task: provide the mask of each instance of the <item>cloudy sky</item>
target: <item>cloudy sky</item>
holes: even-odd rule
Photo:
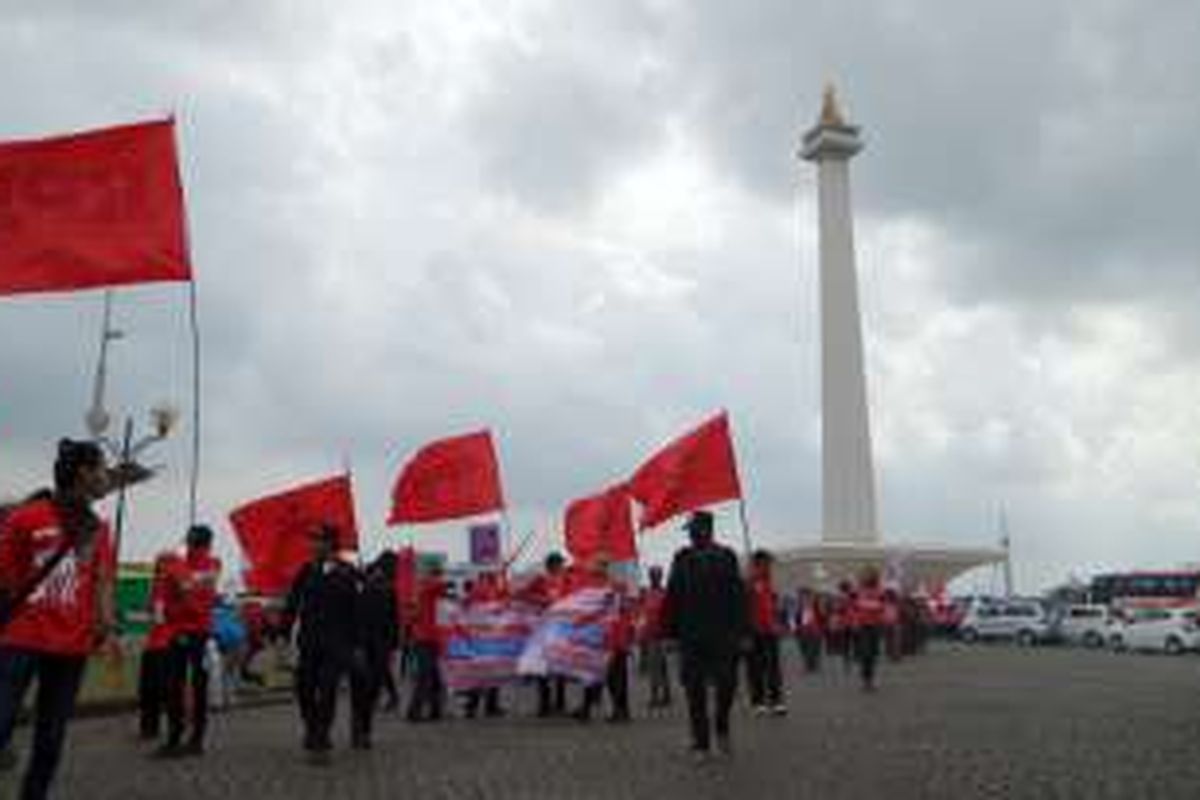
[[[852,164],[860,277],[883,528],[888,539],[978,545],[996,541],[998,508],[1006,506],[1023,590],[1102,568],[1200,563],[1200,233],[1195,202],[1200,180],[1200,10],[1190,4],[1048,0],[982,4],[943,0],[852,3],[785,0],[439,0],[435,2],[78,2],[0,0],[0,138],[23,138],[177,114],[204,336],[202,514],[228,533],[224,514],[242,500],[353,465],[368,551],[410,534],[434,547],[461,550],[459,529],[390,533],[382,526],[390,481],[404,456],[425,440],[489,425],[496,434],[515,529],[555,530],[563,503],[623,477],[657,445],[721,407],[730,409],[755,539],[775,546],[816,540],[820,526],[815,174],[794,155],[831,79],[869,146]],[[53,440],[83,428],[100,321],[99,294],[0,301],[0,494],[13,495],[44,481]],[[129,334],[112,352],[112,409],[140,415],[157,400],[189,401],[186,295],[178,286],[119,291],[118,324]],[[187,431],[155,453],[167,473],[135,496],[128,550],[143,557],[178,538],[186,517]],[[648,561],[664,558],[680,535],[668,529],[647,540]]]

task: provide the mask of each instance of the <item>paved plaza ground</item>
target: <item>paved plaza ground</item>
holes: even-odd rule
[[[86,719],[72,726],[70,752],[61,775],[57,797],[86,800],[153,798],[157,800],[216,799],[451,798],[523,799],[620,798],[763,800],[770,798],[1115,798],[1193,798],[1200,792],[1200,658],[1121,654],[1052,648],[1025,650],[1010,647],[941,645],[924,656],[884,670],[882,691],[866,696],[834,665],[817,678],[799,677],[795,660],[788,661],[790,716],[755,719],[740,703],[735,720],[736,753],[732,760],[695,766],[686,758],[682,707],[650,718],[641,708],[631,726],[535,720],[524,714],[480,722],[456,719],[436,725],[408,725],[392,714],[380,718],[374,751],[360,754],[345,748],[345,718],[339,718],[339,745],[332,767],[311,767],[301,760],[293,708],[280,706],[226,713],[214,720],[211,750],[204,758],[165,763],[150,761],[131,735],[131,718]],[[514,694],[527,710],[532,690]]]

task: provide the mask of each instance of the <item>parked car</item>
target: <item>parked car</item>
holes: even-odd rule
[[[1115,616],[1106,605],[1075,604],[1064,607],[1055,627],[1059,639],[1068,644],[1080,644],[1089,648],[1101,648],[1110,640],[1113,626],[1117,620]]]
[[[1040,602],[1020,600],[989,602],[977,602],[972,604],[959,626],[959,635],[963,641],[972,642],[984,639],[1012,639],[1022,646],[1030,646],[1050,639],[1051,629],[1045,610]]]
[[[1114,650],[1150,650],[1176,654],[1200,649],[1200,625],[1197,621],[1197,608],[1143,608],[1127,611],[1123,619],[1115,622],[1109,635],[1109,641]]]

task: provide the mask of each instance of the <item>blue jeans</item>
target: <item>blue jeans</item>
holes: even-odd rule
[[[42,800],[47,794],[57,768],[65,738],[67,722],[72,715],[87,659],[82,656],[65,656],[26,650],[0,647],[0,751],[10,746],[18,709],[35,676],[38,683],[34,714],[33,748],[21,790],[21,800]]]

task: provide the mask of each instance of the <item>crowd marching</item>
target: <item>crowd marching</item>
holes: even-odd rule
[[[405,716],[410,723],[433,723],[448,716],[447,699],[460,695],[462,717],[506,715],[503,695],[531,687],[539,717],[568,716],[586,724],[606,701],[610,723],[631,722],[630,672],[645,676],[650,710],[672,705],[670,661],[677,660],[690,726],[692,752],[697,760],[731,753],[730,718],[740,668],[744,668],[751,709],[758,715],[786,714],[781,647],[793,636],[806,673],[819,671],[824,656],[839,657],[848,673],[856,665],[863,690],[875,691],[880,656],[897,659],[924,646],[921,606],[885,587],[873,570],[827,594],[803,588],[789,594],[776,585],[770,552],[755,551],[744,569],[733,551],[715,541],[713,515],[696,510],[685,523],[691,543],[676,553],[668,573],[653,565],[643,588],[614,579],[603,556],[578,564],[552,552],[536,575],[510,576],[505,568],[479,574],[458,588],[434,565],[419,575],[403,575],[396,552],[385,552],[363,569],[337,550],[338,532],[328,524],[308,533],[312,556],[294,578],[278,613],[271,615],[256,603],[244,607],[250,642],[237,669],[244,679],[257,679],[249,663],[268,638],[291,642],[297,654],[294,682],[304,749],[313,763],[328,763],[340,687],[349,684],[351,747],[368,750],[376,708],[386,693],[386,708],[398,708],[397,672],[411,683]],[[22,786],[22,798],[44,798],[53,777],[89,654],[116,645],[111,585],[115,574],[112,533],[91,507],[112,488],[103,453],[94,443],[63,440],[57,455],[54,491],[41,493],[8,510],[0,526],[0,765],[8,773],[17,766],[12,740],[20,704],[36,677],[31,751]],[[139,691],[141,736],[160,744],[153,752],[158,759],[202,755],[207,747],[210,658],[222,564],[212,553],[213,533],[207,526],[189,528],[182,548],[157,558],[151,600],[154,623],[142,649]],[[502,609],[500,626],[511,633],[517,608],[526,622],[585,595],[608,598],[580,629],[602,661],[602,671],[590,670],[576,651],[559,670],[547,655],[533,672],[515,671],[538,636],[522,632],[523,653],[505,652],[511,672],[472,680],[474,662],[458,657],[479,644],[457,639],[444,609]],[[579,697],[569,709],[568,693]]]

